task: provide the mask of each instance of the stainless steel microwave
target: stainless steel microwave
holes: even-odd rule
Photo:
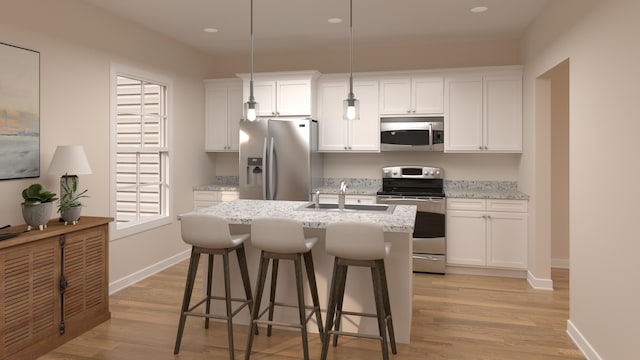
[[[444,151],[444,117],[381,117],[380,122],[380,131],[381,151]]]

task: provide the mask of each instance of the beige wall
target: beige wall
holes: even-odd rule
[[[551,98],[551,205],[551,261],[552,267],[568,267],[569,255],[569,65],[569,61],[565,61],[551,70],[548,75],[551,82],[550,94]]]
[[[62,144],[79,144],[84,146],[94,174],[81,176],[81,185],[89,190],[83,215],[109,216],[109,89],[110,63],[117,62],[172,78],[174,89],[174,127],[172,168],[175,176],[172,184],[175,191],[173,215],[191,209],[192,186],[209,181],[214,174],[213,163],[203,152],[203,88],[201,79],[210,76],[211,63],[208,57],[189,48],[108,15],[80,1],[66,0],[0,0],[3,15],[0,24],[1,41],[40,52],[41,68],[41,177],[37,179],[7,180],[0,182],[2,201],[0,216],[3,225],[24,223],[20,213],[20,191],[31,183],[42,182],[48,188],[58,193],[57,179],[47,174],[48,166],[56,146]],[[113,282],[157,264],[187,249],[179,238],[178,225],[176,221],[163,228],[110,242],[110,281]]]
[[[640,123],[637,119],[637,85],[640,81],[640,48],[634,46],[640,34],[640,23],[636,20],[640,10],[640,2],[633,0],[550,1],[546,10],[529,31],[523,42],[525,54],[525,149],[520,168],[520,185],[533,196],[532,243],[550,241],[536,235],[549,230],[540,227],[546,223],[538,219],[544,212],[540,205],[549,206],[549,194],[539,191],[546,180],[536,174],[536,158],[548,152],[540,146],[547,146],[536,131],[536,97],[537,78],[568,58],[570,62],[569,91],[570,114],[569,147],[569,219],[571,266],[569,331],[591,358],[616,359],[632,359],[637,355],[636,342],[640,335],[637,325],[639,319],[637,305],[640,301],[640,271],[636,258],[640,250],[637,232],[638,213],[637,205],[640,201],[638,154],[638,138]],[[546,254],[538,254],[532,266],[537,267]],[[603,131],[603,127],[610,127],[611,131]]]

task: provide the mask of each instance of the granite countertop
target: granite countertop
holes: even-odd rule
[[[381,188],[382,187],[377,185],[365,186],[351,186],[347,185],[347,195],[376,195]],[[313,192],[318,191],[323,194],[339,194],[339,186],[327,185],[315,187]]]
[[[212,184],[206,184],[208,185],[201,185],[195,186],[193,187],[193,191],[239,191],[239,186],[237,185]]]
[[[321,229],[326,228],[328,223],[344,221],[352,221],[370,223],[381,223],[385,232],[409,233],[413,232],[416,213],[416,205],[397,205],[393,214],[381,214],[370,212],[335,212],[308,210],[297,210],[297,208],[307,203],[303,201],[244,200],[234,200],[210,207],[197,210],[197,212],[206,213],[222,216],[231,224],[250,224],[254,218],[266,216],[291,218],[301,221],[306,228],[316,228]]]

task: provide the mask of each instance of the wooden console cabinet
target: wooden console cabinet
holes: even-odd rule
[[[108,223],[114,219],[108,218],[83,216],[76,225],[65,225],[56,220],[50,221],[47,229],[25,232],[13,238],[0,241],[0,359],[34,359],[110,318],[108,298]],[[26,224],[2,230],[2,233],[26,231]]]

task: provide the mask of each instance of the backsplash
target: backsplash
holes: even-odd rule
[[[450,190],[473,190],[496,191],[510,191],[517,190],[517,182],[513,181],[484,181],[462,180],[444,180],[444,187],[445,191]]]
[[[357,178],[323,178],[323,186],[330,187],[339,187],[341,182],[343,181],[350,187],[382,187],[382,180],[378,178],[379,179]]]
[[[239,177],[237,176],[216,176],[215,179],[215,183],[216,185],[227,186],[238,186],[239,184]]]

